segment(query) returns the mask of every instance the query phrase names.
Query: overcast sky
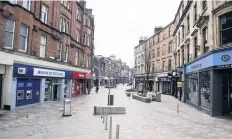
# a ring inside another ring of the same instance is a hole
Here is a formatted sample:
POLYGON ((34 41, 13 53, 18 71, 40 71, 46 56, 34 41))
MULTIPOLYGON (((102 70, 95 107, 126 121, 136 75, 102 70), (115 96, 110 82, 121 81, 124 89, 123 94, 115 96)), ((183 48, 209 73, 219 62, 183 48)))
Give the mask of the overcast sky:
POLYGON ((95 54, 98 55, 109 56, 113 54, 118 58, 125 62, 131 67, 134 65, 134 48, 138 43, 140 36, 149 36, 153 35, 153 31, 155 26, 165 26, 173 20, 179 6, 180 0, 87 0, 87 8, 92 8, 95 19, 95 54))

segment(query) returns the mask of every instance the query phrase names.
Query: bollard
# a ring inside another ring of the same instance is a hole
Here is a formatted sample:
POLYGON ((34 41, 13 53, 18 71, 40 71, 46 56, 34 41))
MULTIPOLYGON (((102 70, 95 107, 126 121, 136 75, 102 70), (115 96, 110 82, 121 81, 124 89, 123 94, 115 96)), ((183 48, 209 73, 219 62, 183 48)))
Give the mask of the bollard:
POLYGON ((101 118, 103 118, 103 107, 101 110, 101 118))
POLYGON ((103 115, 103 124, 105 121, 105 116, 106 110, 104 108, 103 115))
POLYGON ((112 116, 110 116, 110 120, 109 131, 109 139, 112 139, 112 116))
POLYGON ((177 112, 179 115, 179 102, 177 105, 177 112))
POLYGON ((116 129, 116 139, 119 139, 119 130, 120 126, 121 125, 117 124, 116 129))
POLYGON ((29 118, 29 107, 28 109, 26 118, 29 118))
POLYGON ((106 119, 105 124, 105 130, 107 130, 108 122, 108 112, 106 110, 106 116, 105 114, 106 118, 105 121, 106 119))

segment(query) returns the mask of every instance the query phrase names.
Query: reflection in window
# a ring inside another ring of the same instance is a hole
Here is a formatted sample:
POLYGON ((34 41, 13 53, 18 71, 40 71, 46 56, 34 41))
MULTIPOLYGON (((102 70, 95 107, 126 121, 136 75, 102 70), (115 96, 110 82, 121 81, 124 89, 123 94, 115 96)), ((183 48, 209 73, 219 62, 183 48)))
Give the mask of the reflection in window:
POLYGON ((193 103, 197 105, 198 101, 198 81, 197 74, 192 74, 188 76, 188 87, 187 96, 187 100, 188 100, 193 103))
POLYGON ((208 71, 204 72, 201 72, 200 75, 200 86, 201 102, 201 106, 209 110, 210 104, 210 72, 208 71))
POLYGON ((21 100, 24 99, 24 90, 18 90, 17 93, 17 100, 21 100))

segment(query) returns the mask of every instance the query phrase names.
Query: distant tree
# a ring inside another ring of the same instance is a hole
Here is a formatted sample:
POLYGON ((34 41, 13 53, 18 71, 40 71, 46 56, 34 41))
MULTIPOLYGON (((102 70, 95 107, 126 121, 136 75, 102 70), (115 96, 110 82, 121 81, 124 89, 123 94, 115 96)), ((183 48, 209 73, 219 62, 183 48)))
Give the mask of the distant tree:
POLYGON ((146 77, 145 86, 145 92, 147 93, 149 78, 149 76, 151 72, 151 56, 150 47, 147 46, 149 45, 145 45, 144 50, 144 54, 143 59, 145 66, 144 64, 146 77))

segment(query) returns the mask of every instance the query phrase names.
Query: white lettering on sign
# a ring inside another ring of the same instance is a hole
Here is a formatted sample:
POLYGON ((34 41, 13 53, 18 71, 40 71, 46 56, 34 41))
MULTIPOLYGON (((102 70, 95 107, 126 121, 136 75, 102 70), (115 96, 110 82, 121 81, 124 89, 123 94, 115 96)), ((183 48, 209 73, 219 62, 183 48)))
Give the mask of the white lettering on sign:
POLYGON ((84 75, 83 74, 79 74, 79 77, 84 77, 84 75))
POLYGON ((34 68, 33 75, 34 76, 42 76, 57 77, 65 77, 65 72, 61 71, 51 70, 38 68, 34 68))

